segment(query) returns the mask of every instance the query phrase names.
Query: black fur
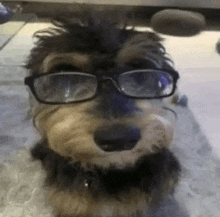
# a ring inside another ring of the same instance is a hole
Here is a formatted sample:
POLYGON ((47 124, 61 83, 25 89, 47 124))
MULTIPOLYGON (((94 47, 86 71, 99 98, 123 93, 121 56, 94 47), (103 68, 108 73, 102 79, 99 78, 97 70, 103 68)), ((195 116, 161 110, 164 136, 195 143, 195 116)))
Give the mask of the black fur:
MULTIPOLYGON (((36 32, 35 37, 38 40, 35 47, 31 50, 31 54, 25 66, 28 69, 32 75, 39 73, 40 66, 45 58, 52 53, 66 53, 75 51, 84 53, 91 54, 94 72, 98 69, 103 69, 112 68, 115 63, 113 60, 117 51, 121 49, 124 43, 133 36, 139 34, 139 32, 131 30, 117 28, 117 25, 105 20, 103 22, 98 19, 98 23, 94 18, 90 18, 83 23, 74 21, 70 19, 63 19, 57 18, 54 22, 55 28, 36 32)), ((145 32, 146 38, 151 42, 151 46, 144 48, 158 56, 158 58, 162 58, 164 63, 164 68, 172 68, 169 63, 171 60, 167 58, 165 49, 161 43, 162 38, 151 32, 145 32)), ((141 67, 140 60, 135 60, 134 64, 139 68, 141 67)), ((146 63, 145 55, 143 55, 144 59, 144 63, 146 63)), ((148 64, 152 64, 149 61, 148 64)))
POLYGON ((92 167, 89 169, 84 169, 80 164, 80 162, 74 162, 67 158, 62 157, 47 147, 46 141, 38 143, 31 151, 33 158, 41 161, 47 173, 46 185, 50 186, 53 185, 62 190, 71 190, 83 188, 86 180, 87 185, 93 192, 95 194, 99 192, 105 193, 111 195, 116 195, 122 192, 129 191, 132 187, 137 188, 147 193, 151 193, 161 189, 164 183, 170 179, 177 177, 180 171, 180 166, 177 160, 171 152, 166 149, 162 149, 157 153, 145 156, 138 160, 135 166, 128 166, 123 169, 118 169, 114 167, 114 165, 107 169, 92 167))

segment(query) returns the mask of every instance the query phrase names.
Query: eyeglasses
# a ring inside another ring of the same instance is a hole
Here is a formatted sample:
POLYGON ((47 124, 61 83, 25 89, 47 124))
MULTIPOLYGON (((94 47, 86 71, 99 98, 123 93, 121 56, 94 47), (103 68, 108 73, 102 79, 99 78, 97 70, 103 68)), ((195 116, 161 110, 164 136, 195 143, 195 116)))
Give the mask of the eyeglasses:
POLYGON ((96 76, 91 74, 78 72, 68 72, 52 73, 30 76, 25 78, 25 85, 28 85, 33 94, 38 101, 42 103, 49 104, 65 104, 84 101, 89 100, 95 97, 102 92, 102 84, 104 80, 110 80, 114 85, 120 93, 128 97, 140 99, 151 99, 167 97, 173 94, 176 88, 176 83, 179 77, 177 71, 172 71, 157 69, 142 69, 140 70, 135 70, 122 73, 111 77, 101 76, 96 76))

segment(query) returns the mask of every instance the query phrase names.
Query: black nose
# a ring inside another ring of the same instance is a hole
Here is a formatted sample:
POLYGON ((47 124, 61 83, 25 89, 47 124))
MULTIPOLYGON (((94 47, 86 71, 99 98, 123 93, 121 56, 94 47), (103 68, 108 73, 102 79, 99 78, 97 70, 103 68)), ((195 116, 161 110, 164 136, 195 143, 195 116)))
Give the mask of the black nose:
POLYGON ((94 134, 94 139, 97 145, 103 150, 108 152, 119 151, 132 150, 130 149, 134 148, 141 136, 140 131, 137 126, 130 126, 118 124, 106 127, 101 127, 96 130, 94 134))

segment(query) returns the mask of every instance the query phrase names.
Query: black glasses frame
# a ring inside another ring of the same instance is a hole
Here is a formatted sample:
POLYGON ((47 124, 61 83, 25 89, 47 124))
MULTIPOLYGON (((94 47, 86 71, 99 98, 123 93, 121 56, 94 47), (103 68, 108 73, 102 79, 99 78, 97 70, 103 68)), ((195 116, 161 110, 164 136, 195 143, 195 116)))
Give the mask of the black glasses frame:
POLYGON ((99 75, 95 75, 87 73, 77 72, 67 72, 65 73, 71 74, 86 75, 91 77, 95 77, 97 80, 97 87, 96 92, 93 96, 86 99, 79 100, 75 101, 63 102, 48 102, 41 99, 40 99, 35 91, 34 84, 34 80, 37 78, 49 75, 56 74, 61 74, 60 72, 56 73, 48 73, 35 75, 29 76, 24 79, 24 84, 28 86, 36 99, 38 101, 45 104, 57 105, 62 104, 70 104, 74 103, 83 102, 90 100, 91 100, 97 97, 102 89, 102 81, 107 80, 111 80, 116 88, 117 88, 118 92, 130 98, 137 99, 156 99, 165 98, 170 96, 173 95, 176 89, 176 85, 178 78, 179 80, 179 75, 177 71, 173 70, 155 69, 137 69, 139 70, 134 70, 123 72, 123 73, 111 76, 99 75), (123 74, 138 71, 143 71, 149 70, 162 71, 167 73, 171 75, 173 79, 173 89, 171 93, 163 96, 151 97, 145 97, 131 96, 127 94, 121 89, 119 84, 118 81, 119 76, 123 74))

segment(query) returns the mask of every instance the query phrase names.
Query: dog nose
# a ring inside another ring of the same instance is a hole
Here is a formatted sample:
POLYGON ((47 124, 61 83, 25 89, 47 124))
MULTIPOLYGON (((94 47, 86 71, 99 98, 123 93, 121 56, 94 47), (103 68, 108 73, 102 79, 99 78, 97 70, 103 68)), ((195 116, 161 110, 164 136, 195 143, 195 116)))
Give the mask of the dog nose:
POLYGON ((129 150, 133 149, 141 137, 140 132, 140 131, 137 126, 130 126, 118 124, 119 125, 114 125, 106 127, 101 127, 96 130, 94 134, 94 140, 99 147, 103 150, 107 152, 112 152, 129 150))

